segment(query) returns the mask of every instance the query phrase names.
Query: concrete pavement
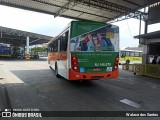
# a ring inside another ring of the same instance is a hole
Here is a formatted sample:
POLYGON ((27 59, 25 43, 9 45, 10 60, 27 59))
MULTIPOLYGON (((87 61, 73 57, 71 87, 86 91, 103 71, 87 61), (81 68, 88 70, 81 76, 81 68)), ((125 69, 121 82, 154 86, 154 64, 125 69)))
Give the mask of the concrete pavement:
POLYGON ((154 78, 142 76, 136 76, 132 73, 120 70, 119 78, 115 79, 101 80, 80 82, 74 81, 68 81, 62 78, 58 79, 55 75, 53 70, 49 69, 48 64, 47 66, 47 61, 43 60, 37 61, 0 61, 0 68, 3 68, 4 75, 3 78, 10 79, 4 81, 8 92, 9 98, 12 108, 29 108, 38 109, 44 111, 159 111, 160 105, 159 103, 160 99, 160 80, 154 78), (138 107, 135 106, 138 105, 138 107))

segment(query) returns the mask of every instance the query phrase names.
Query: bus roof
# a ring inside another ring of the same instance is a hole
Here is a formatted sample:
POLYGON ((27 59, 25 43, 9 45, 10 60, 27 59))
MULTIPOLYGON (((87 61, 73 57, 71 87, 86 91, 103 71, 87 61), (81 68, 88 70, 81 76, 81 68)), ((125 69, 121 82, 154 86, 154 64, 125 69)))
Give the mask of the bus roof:
POLYGON ((137 52, 143 52, 139 50, 119 50, 122 51, 126 51, 137 52))

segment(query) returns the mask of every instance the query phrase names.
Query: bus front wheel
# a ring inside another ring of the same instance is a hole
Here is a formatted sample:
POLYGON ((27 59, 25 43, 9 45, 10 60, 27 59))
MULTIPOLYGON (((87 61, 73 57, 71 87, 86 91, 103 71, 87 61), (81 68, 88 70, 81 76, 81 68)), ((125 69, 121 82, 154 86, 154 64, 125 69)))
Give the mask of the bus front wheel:
POLYGON ((58 73, 58 67, 56 62, 55 67, 55 73, 57 78, 60 78, 60 75, 58 73))

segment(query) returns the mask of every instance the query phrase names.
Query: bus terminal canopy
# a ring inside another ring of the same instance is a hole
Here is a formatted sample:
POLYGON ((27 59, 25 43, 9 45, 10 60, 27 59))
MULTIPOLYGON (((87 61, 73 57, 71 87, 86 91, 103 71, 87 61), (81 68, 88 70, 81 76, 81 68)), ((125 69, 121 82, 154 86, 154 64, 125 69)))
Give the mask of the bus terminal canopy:
POLYGON ((160 31, 156 31, 154 32, 153 32, 145 34, 134 36, 134 38, 141 39, 153 39, 160 38, 160 31))
POLYGON ((53 37, 48 36, 34 33, 24 31, 12 29, 11 28, 1 27, 0 25, 0 43, 6 43, 15 45, 19 46, 26 45, 26 40, 27 36, 29 37, 30 45, 34 45, 39 44, 48 43, 48 41, 50 41, 53 37))
POLYGON ((141 13, 142 15, 145 13, 138 11, 138 10, 154 3, 159 2, 159 0, 0 0, 0 4, 28 10, 44 13, 54 15, 54 17, 60 16, 69 18, 81 20, 82 19, 96 21, 103 22, 114 21, 114 20, 123 16, 133 17, 135 18, 139 16, 141 13))

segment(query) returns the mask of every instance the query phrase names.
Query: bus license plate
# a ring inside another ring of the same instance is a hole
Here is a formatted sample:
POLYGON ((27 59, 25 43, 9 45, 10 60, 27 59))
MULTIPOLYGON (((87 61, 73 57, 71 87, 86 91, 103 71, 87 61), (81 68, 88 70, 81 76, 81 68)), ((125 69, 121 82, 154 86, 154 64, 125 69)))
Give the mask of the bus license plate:
POLYGON ((95 72, 98 72, 102 69, 98 68, 93 68, 94 73, 95 72))

